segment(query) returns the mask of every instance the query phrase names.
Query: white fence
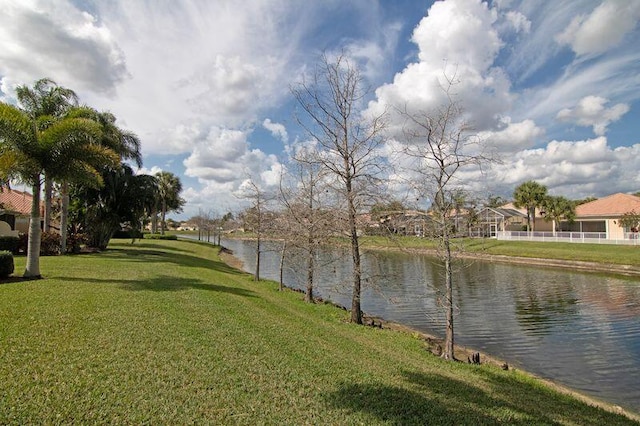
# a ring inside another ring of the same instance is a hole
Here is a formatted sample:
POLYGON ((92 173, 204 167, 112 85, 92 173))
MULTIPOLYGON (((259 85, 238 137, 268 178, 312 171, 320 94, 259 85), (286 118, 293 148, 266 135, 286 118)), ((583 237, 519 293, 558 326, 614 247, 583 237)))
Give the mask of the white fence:
POLYGON ((602 244, 633 245, 640 245, 640 235, 637 233, 625 233, 624 239, 608 239, 606 233, 602 232, 547 232, 505 231, 501 231, 496 234, 498 240, 525 241, 558 242, 583 243, 602 244))

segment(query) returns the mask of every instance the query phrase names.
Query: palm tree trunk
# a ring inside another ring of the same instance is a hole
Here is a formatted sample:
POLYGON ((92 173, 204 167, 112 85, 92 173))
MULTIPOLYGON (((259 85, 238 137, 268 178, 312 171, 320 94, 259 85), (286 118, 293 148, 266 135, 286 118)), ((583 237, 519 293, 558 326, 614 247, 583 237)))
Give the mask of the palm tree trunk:
POLYGON ((69 189, 68 182, 63 182, 61 192, 62 198, 62 202, 60 218, 61 251, 62 255, 66 254, 67 250, 67 224, 68 220, 69 200, 69 189))
POLYGON ((48 232, 50 231, 52 211, 52 204, 53 184, 52 179, 45 175, 44 186, 44 220, 43 231, 48 232))
POLYGON ((164 235, 165 233, 165 227, 166 207, 166 201, 163 200, 161 215, 161 234, 164 235))
POLYGON ((41 187, 40 176, 39 174, 32 177, 33 181, 32 192, 32 201, 30 223, 28 235, 28 242, 26 266, 23 277, 28 278, 40 278, 41 276, 39 267, 40 245, 41 238, 40 219, 40 195, 41 187))

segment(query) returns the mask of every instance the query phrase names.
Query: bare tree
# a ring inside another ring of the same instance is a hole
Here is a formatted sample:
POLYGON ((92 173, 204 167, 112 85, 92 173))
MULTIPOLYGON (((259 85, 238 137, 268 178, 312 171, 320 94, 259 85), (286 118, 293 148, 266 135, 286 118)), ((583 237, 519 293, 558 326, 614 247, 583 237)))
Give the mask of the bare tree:
POLYGON ((406 107, 401 112, 405 119, 403 154, 414 177, 413 186, 420 196, 431 201, 430 213, 434 224, 434 233, 439 243, 439 255, 444 267, 444 282, 445 292, 443 302, 446 324, 443 358, 451 360, 455 359, 454 348, 454 311, 452 265, 454 258, 452 244, 454 229, 454 213, 460 209, 460 201, 464 183, 459 176, 466 171, 480 171, 482 163, 490 159, 482 151, 481 142, 467 123, 460 105, 452 97, 453 80, 447 78, 447 84, 443 89, 447 97, 447 103, 432 111, 410 111, 406 107))
POLYGON ((267 226, 267 204, 273 198, 265 190, 261 189, 250 176, 243 184, 239 197, 250 201, 251 205, 244 213, 245 228, 250 227, 255 235, 255 247, 256 261, 255 266, 254 281, 260 281, 260 265, 262 249, 262 242, 267 226))
POLYGON ((332 175, 336 183, 335 188, 343 201, 345 211, 353 265, 353 287, 351 313, 351 321, 362 325, 361 296, 362 276, 360 247, 357 220, 367 194, 380 170, 376 149, 382 142, 381 134, 384 126, 383 115, 377 116, 368 116, 363 113, 364 99, 368 92, 363 87, 363 79, 358 69, 343 52, 333 60, 323 55, 310 81, 304 81, 292 89, 293 94, 304 112, 306 120, 297 119, 317 143, 320 153, 318 160, 323 168, 332 175))
POLYGON ((325 189, 327 173, 318 160, 314 147, 306 146, 298 146, 292 157, 291 169, 288 175, 289 180, 281 179, 280 192, 280 200, 285 209, 280 216, 280 224, 278 234, 284 237, 281 268, 281 283, 283 265, 287 246, 302 250, 306 263, 306 278, 305 301, 313 304, 314 273, 317 251, 322 241, 326 239, 335 228, 331 225, 334 215, 328 207, 326 201, 327 197, 325 189))

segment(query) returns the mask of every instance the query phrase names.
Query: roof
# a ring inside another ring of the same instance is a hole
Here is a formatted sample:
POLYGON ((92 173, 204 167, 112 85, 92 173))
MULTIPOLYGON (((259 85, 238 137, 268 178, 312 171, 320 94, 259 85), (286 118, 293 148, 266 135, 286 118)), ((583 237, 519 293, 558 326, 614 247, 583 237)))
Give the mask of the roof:
POLYGON ((603 216, 620 216, 626 213, 633 211, 640 214, 640 197, 628 194, 621 193, 617 193, 612 195, 577 206, 576 211, 576 217, 603 216))
POLYGON ((493 210, 500 213, 501 214, 505 217, 526 217, 526 214, 517 209, 501 207, 502 208, 492 208, 492 211, 493 210))
POLYGON ((23 215, 29 216, 31 211, 31 206, 33 198, 31 194, 13 189, 10 189, 6 187, 2 187, 0 193, 0 210, 4 210, 23 215))

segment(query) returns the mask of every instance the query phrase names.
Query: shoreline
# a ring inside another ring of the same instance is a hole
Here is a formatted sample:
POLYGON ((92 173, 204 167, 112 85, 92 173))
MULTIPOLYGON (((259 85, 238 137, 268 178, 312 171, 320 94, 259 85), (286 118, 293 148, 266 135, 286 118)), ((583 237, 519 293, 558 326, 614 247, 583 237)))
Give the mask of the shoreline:
MULTIPOLYGON (((456 362, 467 362, 463 358, 471 359, 474 353, 480 354, 480 365, 486 364, 524 374, 563 394, 574 397, 590 405, 598 407, 610 412, 623 415, 635 421, 640 422, 640 413, 637 414, 622 407, 579 392, 568 387, 509 364, 505 361, 491 355, 455 343, 456 362)), ((425 350, 438 357, 438 349, 442 347, 444 339, 434 335, 420 331, 404 324, 388 321, 383 318, 368 315, 363 312, 364 326, 371 326, 417 336, 424 342, 425 350)), ((515 262, 511 259, 503 260, 511 256, 495 255, 478 256, 472 254, 463 258, 478 259, 485 256, 491 258, 482 260, 502 262, 575 269, 579 269, 584 271, 617 273, 609 270, 592 269, 594 264, 599 265, 592 262, 576 262, 583 265, 575 265, 576 261, 560 261, 551 264, 548 259, 526 258, 517 258, 515 262)), ((235 256, 231 250, 221 246, 219 253, 221 260, 229 266, 247 273, 243 268, 245 263, 235 256)), ((416 249, 379 248, 380 251, 390 250, 395 251, 409 252, 419 254, 434 254, 434 250, 416 249)), ((342 310, 348 309, 331 301, 316 297, 316 303, 328 303, 342 310)), ((640 271, 633 268, 631 274, 619 272, 625 275, 640 275, 640 271)), ((303 291, 284 285, 287 290, 297 292, 303 291)), ((630 270, 622 268, 625 272, 630 270)))
MULTIPOLYGON (((490 262, 494 262, 555 268, 577 270, 582 272, 605 273, 627 276, 640 276, 640 267, 631 265, 617 264, 607 264, 595 262, 529 257, 489 254, 463 251, 455 254, 456 258, 463 259, 480 260, 490 262)), ((437 256, 437 251, 432 249, 409 248, 395 247, 365 247, 364 250, 377 251, 390 251, 431 256, 437 256)))

